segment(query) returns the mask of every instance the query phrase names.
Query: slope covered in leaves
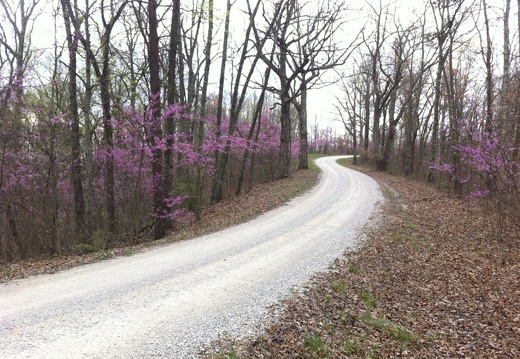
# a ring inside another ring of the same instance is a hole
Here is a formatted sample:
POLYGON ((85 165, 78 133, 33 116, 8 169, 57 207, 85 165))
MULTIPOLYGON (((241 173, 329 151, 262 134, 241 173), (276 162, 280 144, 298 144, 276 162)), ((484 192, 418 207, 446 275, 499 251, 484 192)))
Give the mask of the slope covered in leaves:
POLYGON ((92 253, 71 253, 55 258, 32 260, 26 260, 15 263, 0 263, 0 283, 19 278, 35 275, 52 273, 79 265, 90 263, 123 255, 131 255, 152 246, 166 245, 174 241, 191 239, 195 237, 218 231, 233 225, 244 222, 285 203, 290 199, 301 194, 316 184, 319 173, 317 168, 314 164, 309 171, 295 171, 290 177, 275 181, 255 186, 248 192, 244 194, 207 207, 202 212, 200 221, 196 221, 194 217, 182 223, 178 223, 176 231, 160 241, 152 241, 144 239, 139 244, 122 241, 115 244, 113 248, 96 247, 94 243, 90 248, 92 253))
POLYGON ((364 246, 354 253, 348 254, 335 263, 331 270, 316 277, 313 282, 303 293, 288 300, 275 310, 280 313, 260 337, 241 339, 227 338, 214 346, 212 353, 202 353, 212 358, 391 358, 395 357, 422 358, 520 358, 520 239, 518 233, 511 231, 501 234, 495 230, 494 219, 478 208, 463 201, 452 198, 431 186, 378 172, 368 171, 370 175, 378 179, 388 199, 379 228, 365 230, 367 238, 364 246))

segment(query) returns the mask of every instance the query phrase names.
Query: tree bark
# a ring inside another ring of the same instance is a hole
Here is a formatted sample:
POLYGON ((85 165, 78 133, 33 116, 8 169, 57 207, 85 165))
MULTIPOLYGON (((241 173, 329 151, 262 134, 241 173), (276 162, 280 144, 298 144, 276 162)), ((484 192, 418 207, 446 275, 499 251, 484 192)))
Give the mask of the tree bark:
MULTIPOLYGON (((168 56, 167 89, 167 102, 170 107, 181 103, 177 84, 177 68, 180 61, 182 61, 178 50, 181 43, 180 18, 180 0, 173 0, 172 17, 170 33, 170 39, 168 56)), ((165 121, 166 150, 164 152, 164 174, 163 178, 164 188, 164 195, 170 198, 173 188, 173 183, 174 169, 173 164, 174 156, 173 149, 175 130, 176 132, 175 119, 173 116, 168 116, 165 121)))
POLYGON ((162 177, 163 167, 162 151, 159 144, 154 141, 162 139, 161 118, 161 105, 160 94, 161 84, 159 72, 159 39, 157 31, 158 24, 156 11, 157 7, 157 0, 148 0, 148 7, 149 32, 148 51, 148 57, 150 77, 150 86, 151 98, 150 102, 152 121, 151 137, 149 141, 153 147, 152 152, 153 199, 153 212, 155 216, 154 231, 154 239, 160 239, 165 235, 167 226, 164 217, 166 215, 164 198, 162 177))
POLYGON ((71 141, 72 161, 71 168, 74 202, 76 235, 80 235, 85 229, 85 204, 83 190, 83 182, 82 169, 79 120, 77 93, 77 45, 76 32, 72 32, 68 10, 65 4, 65 0, 61 0, 66 31, 69 56, 69 64, 68 68, 69 74, 69 113, 71 121, 71 141))
POLYGON ((308 169, 308 146, 307 115, 307 82, 305 81, 305 77, 303 77, 300 90, 301 92, 301 102, 297 108, 299 123, 298 121, 299 146, 299 158, 298 169, 308 169))

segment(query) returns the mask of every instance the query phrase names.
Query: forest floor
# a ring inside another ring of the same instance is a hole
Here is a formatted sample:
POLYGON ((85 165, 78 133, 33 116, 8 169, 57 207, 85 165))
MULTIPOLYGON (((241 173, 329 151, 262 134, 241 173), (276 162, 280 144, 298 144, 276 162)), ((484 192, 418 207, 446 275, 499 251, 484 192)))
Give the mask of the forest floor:
MULTIPOLYGON (((305 289, 272 309, 276 316, 262 335, 252 338, 224 338, 201 356, 213 358, 389 358, 393 357, 438 358, 520 358, 520 233, 507 230, 500 235, 495 228, 494 218, 480 208, 454 198, 427 184, 358 167, 354 167, 378 180, 387 200, 382 211, 381 224, 376 228, 367 228, 364 234, 365 242, 357 251, 348 253, 337 260, 327 272, 317 275, 305 289)), ((287 179, 258 186, 245 195, 206 208, 202 221, 184 223, 176 234, 164 240, 102 250, 96 253, 71 255, 51 259, 30 261, 0 266, 0 283, 36 274, 51 273, 74 266, 138 252, 152 246, 168 244, 175 240, 186 239, 216 231, 231 225, 245 221, 281 204, 312 186, 319 176, 314 166, 311 171, 297 171, 287 179)))
POLYGON ((212 358, 387 358, 401 357, 414 358, 520 358, 520 234, 512 230, 499 234, 492 216, 463 200, 453 198, 430 185, 359 167, 353 167, 377 179, 387 200, 383 209, 382 224, 377 228, 366 229, 366 242, 359 250, 346 254, 334 263, 329 271, 317 275, 303 291, 273 309, 273 313, 278 313, 274 322, 266 326, 264 334, 253 338, 224 338, 209 351, 200 354, 212 358))

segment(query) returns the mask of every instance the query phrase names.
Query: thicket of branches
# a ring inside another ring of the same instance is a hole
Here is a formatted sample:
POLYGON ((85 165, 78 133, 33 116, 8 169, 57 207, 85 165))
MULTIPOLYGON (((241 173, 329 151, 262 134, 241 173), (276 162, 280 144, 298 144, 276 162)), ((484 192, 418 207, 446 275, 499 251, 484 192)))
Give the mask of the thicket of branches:
POLYGON ((187 216, 199 217, 204 206, 250 189, 256 183, 288 176, 292 167, 307 168, 307 152, 355 153, 355 161, 372 162, 378 169, 404 173, 443 186, 459 196, 483 198, 504 223, 518 223, 519 201, 520 126, 519 29, 518 5, 508 0, 498 4, 482 0, 427 0, 423 11, 403 20, 393 6, 380 1, 368 2, 364 12, 355 13, 339 0, 302 1, 288 0, 215 2, 211 0, 174 1, 86 0, 82 1, 0 0, 0 259, 8 261, 109 246, 120 241, 138 241, 148 237, 161 238, 187 216), (337 68, 344 94, 338 95, 336 114, 343 121, 345 134, 307 124, 307 101, 313 89, 328 85, 323 74, 337 68), (53 29, 46 49, 34 41, 43 27, 53 29), (365 23, 344 21, 353 14, 363 14, 365 23))
MULTIPOLYGON (((0 260, 9 261, 81 250, 96 250, 122 241, 131 242, 151 237, 160 239, 187 216, 199 217, 203 206, 250 189, 254 184, 289 176, 290 159, 300 154, 299 168, 307 167, 306 91, 317 84, 323 72, 345 62, 349 52, 334 38, 346 8, 335 1, 231 1, 195 0, 191 1, 67 0, 0 0, 0 260), (44 30, 50 34, 45 48, 36 40, 44 30)), ((310 145, 321 142, 321 136, 315 136, 310 145)))
POLYGON ((370 161, 380 170, 393 172, 428 180, 463 198, 479 198, 497 216, 500 226, 518 226, 520 206, 520 35, 520 17, 518 10, 520 2, 476 0, 429 0, 424 2, 423 11, 404 20, 393 7, 382 2, 369 8, 367 25, 355 64, 343 74, 341 85, 344 91, 337 99, 336 110, 355 148, 356 160, 370 161))

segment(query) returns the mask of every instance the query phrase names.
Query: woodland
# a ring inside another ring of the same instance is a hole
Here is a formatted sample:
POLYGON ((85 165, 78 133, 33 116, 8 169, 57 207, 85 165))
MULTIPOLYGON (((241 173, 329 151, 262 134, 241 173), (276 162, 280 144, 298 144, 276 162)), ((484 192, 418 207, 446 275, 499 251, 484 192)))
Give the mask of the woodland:
POLYGON ((137 243, 147 239, 159 239, 175 231, 184 220, 200 219, 203 208, 251 190, 255 185, 292 176, 293 171, 308 169, 308 153, 352 154, 354 162, 366 163, 377 169, 433 183, 456 197, 480 202, 495 215, 497 228, 517 227, 520 204, 520 19, 520 0, 427 0, 413 11, 385 1, 368 1, 361 6, 336 0, 304 1, 161 0, 0 0, 0 261, 10 262, 106 248, 121 243, 137 243), (330 107, 342 131, 308 123, 308 97, 333 86, 336 100, 330 107), (44 16, 52 35, 52 46, 42 47, 35 39, 44 16))

